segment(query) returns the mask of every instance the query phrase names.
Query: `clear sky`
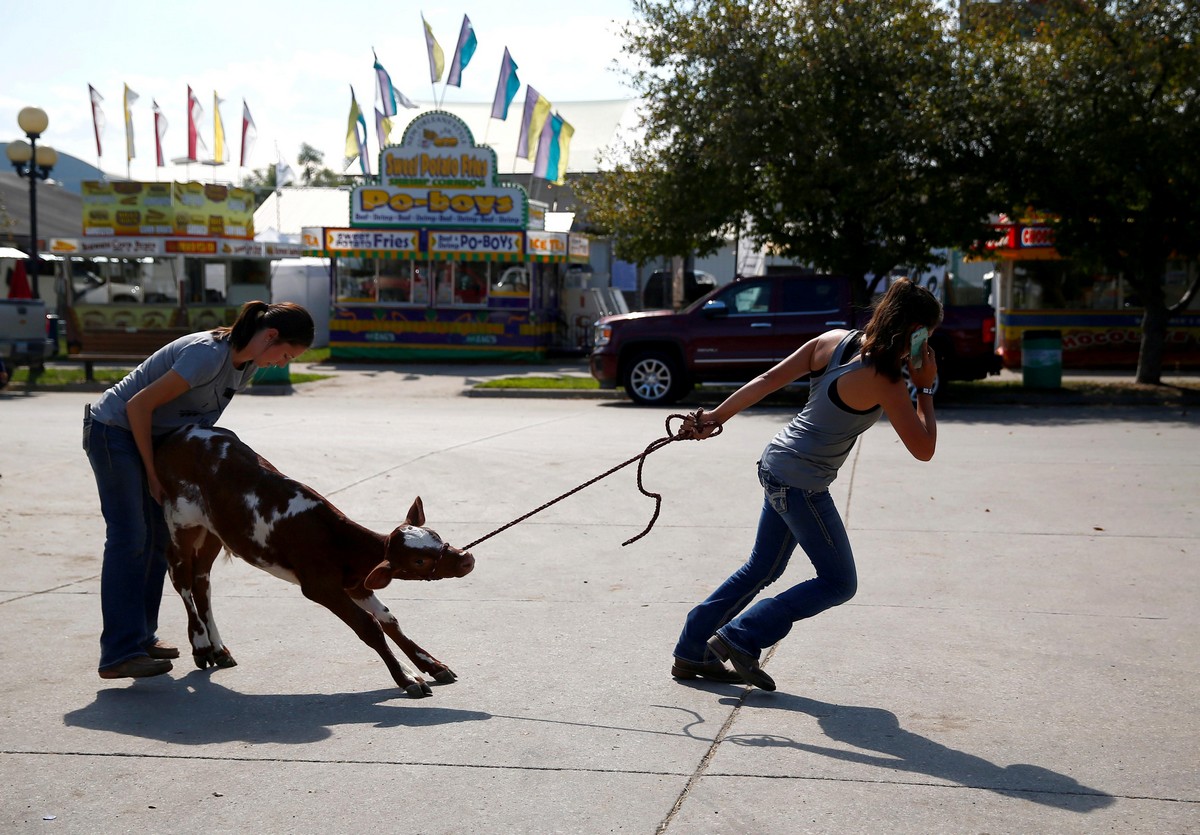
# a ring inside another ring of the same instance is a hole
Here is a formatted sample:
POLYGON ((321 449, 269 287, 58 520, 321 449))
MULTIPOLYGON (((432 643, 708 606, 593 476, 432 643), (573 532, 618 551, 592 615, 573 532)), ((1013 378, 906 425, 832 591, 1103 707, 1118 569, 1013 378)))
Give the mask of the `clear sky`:
MULTIPOLYGON (((293 166, 302 141, 324 151, 326 166, 341 171, 351 84, 366 118, 373 155, 375 86, 372 47, 397 88, 415 102, 490 102, 494 95, 504 48, 510 49, 522 85, 507 118, 519 120, 527 83, 553 102, 631 98, 633 94, 616 66, 624 64, 620 26, 632 17, 631 0, 465 0, 459 4, 392 2, 288 0, 249 0, 227 5, 139 0, 62 0, 49 4, 8 2, 0 39, 8 76, 0 89, 0 141, 23 138, 15 120, 21 107, 34 104, 47 112, 50 124, 41 141, 96 165, 97 159, 88 84, 104 96, 101 168, 115 175, 126 174, 126 149, 123 97, 125 83, 140 96, 132 108, 135 154, 130 170, 135 179, 212 180, 211 167, 171 165, 170 160, 187 154, 187 88, 190 84, 205 111, 201 134, 211 153, 213 145, 213 94, 219 93, 229 164, 217 169, 217 180, 235 182, 246 172, 238 168, 244 99, 258 130, 248 169, 274 164, 277 143, 283 158, 293 166), (448 73, 464 14, 470 17, 479 47, 462 76, 462 88, 431 84, 421 11, 445 53, 448 73), (169 123, 163 147, 168 166, 156 172, 152 100, 156 100, 169 123)), ((392 138, 397 140, 405 122, 402 109, 392 138)))

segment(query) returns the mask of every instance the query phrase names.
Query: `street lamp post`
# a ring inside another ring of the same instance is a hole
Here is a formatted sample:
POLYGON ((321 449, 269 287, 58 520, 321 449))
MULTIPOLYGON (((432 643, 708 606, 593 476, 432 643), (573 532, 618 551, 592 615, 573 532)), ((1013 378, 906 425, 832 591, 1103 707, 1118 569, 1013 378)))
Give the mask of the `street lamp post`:
POLYGON ((37 228, 37 211, 36 188, 37 180, 47 178, 57 161, 57 153, 52 147, 44 145, 39 148, 37 141, 48 126, 48 116, 39 107, 25 107, 19 113, 17 119, 19 127, 29 139, 29 143, 19 140, 8 145, 7 155, 18 176, 28 178, 30 198, 30 239, 31 253, 29 274, 33 298, 39 298, 38 280, 40 261, 37 228))

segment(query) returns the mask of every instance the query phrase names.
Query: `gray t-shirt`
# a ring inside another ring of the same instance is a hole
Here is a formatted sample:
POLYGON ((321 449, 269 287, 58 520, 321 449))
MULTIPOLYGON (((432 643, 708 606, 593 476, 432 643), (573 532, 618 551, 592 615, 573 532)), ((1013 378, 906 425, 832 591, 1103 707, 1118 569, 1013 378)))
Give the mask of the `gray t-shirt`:
POLYGON ((242 369, 236 369, 232 362, 233 346, 225 339, 219 339, 210 332, 199 332, 176 339, 151 355, 121 381, 104 392, 91 408, 93 419, 108 425, 130 429, 125 406, 136 394, 172 370, 179 374, 188 382, 190 389, 173 400, 155 409, 152 419, 152 435, 159 435, 189 424, 214 425, 236 392, 245 389, 257 369, 253 362, 247 362, 242 369))

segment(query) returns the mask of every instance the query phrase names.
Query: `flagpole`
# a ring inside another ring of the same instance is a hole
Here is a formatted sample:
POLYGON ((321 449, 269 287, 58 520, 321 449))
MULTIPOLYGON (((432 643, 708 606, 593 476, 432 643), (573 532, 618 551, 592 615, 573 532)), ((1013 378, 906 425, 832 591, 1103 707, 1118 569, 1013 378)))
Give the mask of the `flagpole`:
POLYGON ((276 230, 282 241, 281 216, 281 211, 282 189, 279 183, 279 165, 282 161, 282 155, 277 141, 276 140, 277 162, 274 170, 275 172, 276 221, 276 230))

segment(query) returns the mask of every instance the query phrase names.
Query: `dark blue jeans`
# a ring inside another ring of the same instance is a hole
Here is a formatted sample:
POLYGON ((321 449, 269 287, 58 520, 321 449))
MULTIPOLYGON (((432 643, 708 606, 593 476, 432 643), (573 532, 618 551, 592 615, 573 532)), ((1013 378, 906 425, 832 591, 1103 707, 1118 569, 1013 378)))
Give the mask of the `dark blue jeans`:
POLYGON ((677 658, 699 663, 714 660, 705 643, 715 633, 736 649, 758 659, 762 650, 773 645, 787 635, 794 623, 849 600, 857 590, 857 578, 852 551, 843 523, 828 490, 811 491, 780 484, 760 467, 758 476, 765 492, 755 544, 748 560, 706 599, 689 612, 674 653, 677 658), (776 596, 764 598, 745 609, 765 587, 775 582, 783 573, 798 543, 816 569, 816 576, 790 588, 776 596))
POLYGON ((88 411, 83 426, 83 446, 95 475, 106 532, 101 578, 101 604, 103 624, 99 669, 110 668, 136 656, 146 655, 146 647, 157 640, 158 616, 167 568, 166 556, 167 532, 161 508, 149 494, 144 468, 131 431, 94 421, 88 411))

